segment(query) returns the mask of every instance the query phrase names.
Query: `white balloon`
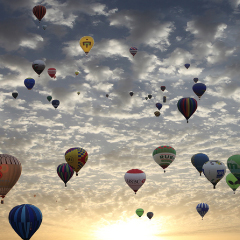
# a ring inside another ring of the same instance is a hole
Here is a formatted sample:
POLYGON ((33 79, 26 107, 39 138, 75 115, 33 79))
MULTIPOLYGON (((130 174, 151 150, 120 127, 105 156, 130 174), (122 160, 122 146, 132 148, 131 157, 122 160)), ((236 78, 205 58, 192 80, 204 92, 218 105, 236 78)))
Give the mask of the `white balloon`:
POLYGON ((146 174, 142 171, 138 169, 132 169, 127 172, 126 171, 125 178, 124 176, 126 182, 132 190, 136 193, 138 190, 144 183, 146 179, 146 174))
POLYGON ((205 163, 204 162, 202 169, 205 176, 213 185, 215 190, 215 188, 216 184, 222 179, 225 174, 226 170, 226 166, 221 162, 217 160, 211 160, 205 163))

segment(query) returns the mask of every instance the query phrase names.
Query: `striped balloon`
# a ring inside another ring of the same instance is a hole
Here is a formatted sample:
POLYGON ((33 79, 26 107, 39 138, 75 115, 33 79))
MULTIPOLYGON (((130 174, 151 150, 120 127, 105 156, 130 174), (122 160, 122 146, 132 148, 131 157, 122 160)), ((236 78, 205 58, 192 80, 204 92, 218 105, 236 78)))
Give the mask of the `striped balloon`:
POLYGON ((33 9, 33 13, 37 18, 39 21, 40 22, 42 18, 43 18, 46 13, 46 8, 44 6, 38 5, 39 6, 35 6, 33 9))
POLYGON ((9 222, 12 227, 17 234, 23 239, 25 240, 29 240, 38 229, 40 226, 42 222, 42 214, 40 210, 40 209, 33 205, 29 204, 24 204, 16 206, 10 211, 9 216, 9 222))
POLYGON ((204 203, 201 203, 197 205, 196 209, 198 213, 202 216, 202 220, 204 216, 207 212, 208 212, 209 208, 208 204, 204 203))
POLYGON ((64 164, 60 164, 57 168, 57 171, 58 175, 62 180, 65 184, 65 188, 67 186, 66 183, 70 180, 74 173, 74 172, 71 166, 70 166, 66 163, 62 163, 64 164))
POLYGON ((130 52, 133 56, 133 58, 136 54, 138 50, 136 47, 131 47, 129 50, 130 52))
POLYGON ((187 98, 183 98, 178 101, 177 106, 179 110, 184 116, 186 119, 188 124, 188 120, 193 114, 196 111, 197 107, 197 102, 194 98, 190 98, 191 97, 187 98))

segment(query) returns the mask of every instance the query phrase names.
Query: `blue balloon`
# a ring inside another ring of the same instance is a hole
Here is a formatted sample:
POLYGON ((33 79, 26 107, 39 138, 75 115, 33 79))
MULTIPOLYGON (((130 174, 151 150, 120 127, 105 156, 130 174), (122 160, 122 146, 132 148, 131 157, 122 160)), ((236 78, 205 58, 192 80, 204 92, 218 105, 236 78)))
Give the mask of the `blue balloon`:
POLYGON ((14 230, 21 238, 25 240, 29 240, 38 229, 40 226, 42 222, 42 214, 39 208, 35 207, 34 205, 28 204, 23 204, 21 205, 16 206, 10 211, 9 216, 9 222, 14 230))
POLYGON ((162 104, 160 103, 156 103, 156 107, 158 108, 159 111, 162 107, 162 104))
POLYGON ((28 78, 24 80, 24 83, 28 90, 31 90, 35 84, 35 80, 31 78, 28 78))
POLYGON ((203 220, 204 215, 208 212, 209 208, 208 204, 204 203, 201 203, 197 205, 196 209, 198 212, 202 217, 203 220))
POLYGON ((202 95, 203 95, 206 90, 206 85, 202 83, 197 83, 195 84, 194 84, 192 88, 194 92, 199 98, 200 99, 202 95))
POLYGON ((188 63, 184 65, 187 69, 190 67, 190 63, 189 65, 188 63))
POLYGON ((191 161, 194 167, 199 171, 200 175, 201 176, 203 164, 208 161, 209 161, 209 159, 207 155, 202 153, 198 153, 198 154, 193 155, 191 159, 191 161))
POLYGON ((198 78, 194 78, 193 80, 196 84, 198 82, 198 78))
POLYGON ((60 102, 59 100, 53 100, 52 102, 52 106, 53 105, 55 109, 59 106, 60 102))

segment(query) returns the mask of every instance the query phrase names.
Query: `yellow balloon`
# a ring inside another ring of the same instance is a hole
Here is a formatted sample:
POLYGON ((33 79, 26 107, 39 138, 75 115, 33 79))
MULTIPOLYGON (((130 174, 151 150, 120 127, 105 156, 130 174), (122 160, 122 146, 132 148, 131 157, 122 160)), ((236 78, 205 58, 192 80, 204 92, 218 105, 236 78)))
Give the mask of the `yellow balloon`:
POLYGON ((80 93, 81 92, 77 92, 78 96, 80 93))
POLYGON ((81 38, 79 43, 81 47, 85 53, 87 55, 90 51, 94 44, 94 39, 92 37, 88 36, 85 36, 81 38))

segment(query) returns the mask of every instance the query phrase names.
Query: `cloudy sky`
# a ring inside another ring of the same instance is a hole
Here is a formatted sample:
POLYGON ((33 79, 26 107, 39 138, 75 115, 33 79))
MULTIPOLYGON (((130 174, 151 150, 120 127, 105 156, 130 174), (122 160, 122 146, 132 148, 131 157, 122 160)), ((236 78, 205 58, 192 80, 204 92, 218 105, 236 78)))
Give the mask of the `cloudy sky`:
POLYGON ((1 153, 6 153, 17 157, 22 165, 22 173, 18 182, 7 195, 0 211, 0 238, 12 240, 20 239, 8 223, 8 214, 13 207, 22 204, 35 204, 42 212, 44 220, 32 240, 68 239, 75 240, 160 240, 239 239, 239 191, 234 195, 223 177, 214 190, 212 184, 191 165, 191 156, 200 152, 208 155, 210 160, 219 160, 226 164, 231 155, 240 154, 239 146, 240 86, 239 80, 240 70, 240 0, 160 0, 103 1, 91 0, 50 0, 46 1, 14 0, 0 0, 0 130, 1 153), (56 172, 57 165, 65 163, 64 153, 71 147, 83 147, 89 154, 88 163, 68 183, 66 188, 56 172), (153 149, 163 145, 173 146, 177 153, 175 161, 164 172, 152 158, 153 149), (125 182, 124 175, 129 169, 142 169, 146 174, 146 182, 135 195, 125 182), (194 97, 198 102, 198 107, 188 124, 177 108, 177 101, 184 97, 194 97), (95 44, 87 58, 78 41, 84 36, 94 37, 95 44), (199 101, 192 88, 196 77, 207 86, 207 90, 199 101), (48 9, 40 24, 32 12, 32 8, 40 3, 48 9), (47 66, 39 78, 32 68, 33 60, 44 60, 47 66), (197 203, 207 203, 210 208, 203 221, 196 210, 197 203), (24 80, 29 77, 35 78, 36 84, 31 91, 25 87, 24 80), (47 99, 48 94, 61 102, 56 110, 47 99), (163 103, 160 117, 155 117, 156 102, 163 103), (47 68, 57 68, 56 79, 50 78, 47 68), (136 208, 143 208, 145 212, 141 219, 135 214, 136 208), (139 52, 133 57, 129 52, 129 47, 137 47, 139 52), (150 210, 155 214, 150 222, 146 215, 150 210), (12 97, 12 91, 18 91, 17 100, 12 97), (152 100, 144 100, 148 94, 152 94, 152 100), (189 70, 184 67, 185 63, 191 63, 189 70), (166 103, 162 102, 164 94, 168 98, 166 103), (166 85, 164 93, 159 88, 166 85), (133 98, 129 94, 130 90, 134 92, 133 98), (42 25, 48 25, 44 31, 42 25), (81 72, 76 77, 75 71, 81 72))

